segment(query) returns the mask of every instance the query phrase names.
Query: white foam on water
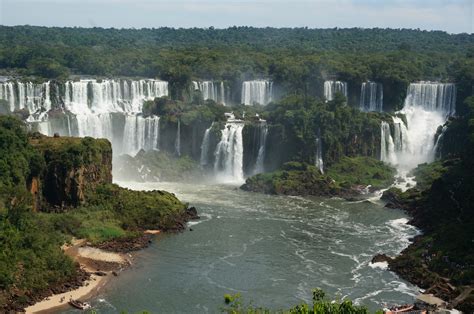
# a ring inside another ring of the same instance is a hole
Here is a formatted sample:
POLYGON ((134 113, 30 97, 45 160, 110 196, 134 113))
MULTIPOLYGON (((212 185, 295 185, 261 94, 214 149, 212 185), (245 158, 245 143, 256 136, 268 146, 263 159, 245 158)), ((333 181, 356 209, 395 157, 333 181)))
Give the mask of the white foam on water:
POLYGON ((388 268, 388 263, 386 262, 376 262, 374 263, 369 263, 369 266, 374 269, 375 269, 379 268, 377 269, 387 270, 388 268))

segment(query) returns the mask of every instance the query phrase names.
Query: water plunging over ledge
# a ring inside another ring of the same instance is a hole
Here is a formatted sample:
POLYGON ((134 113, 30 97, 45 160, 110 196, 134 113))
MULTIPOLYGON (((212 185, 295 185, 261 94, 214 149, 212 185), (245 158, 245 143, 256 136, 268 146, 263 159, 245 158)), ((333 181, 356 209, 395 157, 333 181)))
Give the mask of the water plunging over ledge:
MULTIPOLYGON (((438 128, 446 122, 448 117, 455 114, 456 94, 456 88, 454 84, 449 83, 427 82, 411 83, 408 88, 404 106, 398 113, 405 116, 406 122, 398 116, 393 116, 393 128, 386 122, 382 122, 381 127, 381 160, 397 167, 400 177, 406 177, 411 169, 415 168, 418 164, 435 161, 435 135, 438 128)), ((400 187, 404 189, 407 187, 402 184, 400 187)))

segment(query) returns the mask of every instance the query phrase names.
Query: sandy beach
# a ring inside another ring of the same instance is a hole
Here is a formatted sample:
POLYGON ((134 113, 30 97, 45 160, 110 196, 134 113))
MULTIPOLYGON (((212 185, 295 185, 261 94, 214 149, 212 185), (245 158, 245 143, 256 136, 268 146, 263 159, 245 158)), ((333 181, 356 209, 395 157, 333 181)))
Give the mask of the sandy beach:
POLYGON ((82 269, 91 273, 89 280, 85 281, 83 286, 67 292, 50 296, 35 304, 26 308, 25 311, 27 314, 34 313, 48 313, 54 310, 69 306, 68 301, 71 299, 84 301, 92 296, 105 286, 106 282, 113 276, 112 271, 118 270, 123 268, 130 264, 129 260, 122 254, 110 252, 91 247, 85 245, 87 241, 80 239, 74 239, 71 245, 65 245, 62 247, 65 253, 79 263, 82 269), (107 275, 101 276, 94 273, 98 271, 102 271, 107 275))

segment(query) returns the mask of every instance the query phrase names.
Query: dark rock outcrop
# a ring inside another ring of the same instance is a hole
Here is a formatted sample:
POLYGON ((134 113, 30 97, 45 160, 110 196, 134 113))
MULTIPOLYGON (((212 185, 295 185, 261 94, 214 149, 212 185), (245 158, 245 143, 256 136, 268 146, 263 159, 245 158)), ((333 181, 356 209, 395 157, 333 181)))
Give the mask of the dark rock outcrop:
POLYGON ((372 258, 371 263, 389 262, 393 259, 385 254, 377 254, 372 258))

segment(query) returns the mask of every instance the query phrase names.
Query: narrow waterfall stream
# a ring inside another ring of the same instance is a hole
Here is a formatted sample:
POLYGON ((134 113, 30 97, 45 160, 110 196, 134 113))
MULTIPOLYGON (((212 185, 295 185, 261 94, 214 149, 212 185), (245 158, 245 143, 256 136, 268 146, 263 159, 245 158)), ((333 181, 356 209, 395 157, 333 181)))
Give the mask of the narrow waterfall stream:
POLYGON ((214 126, 214 122, 213 122, 210 127, 206 129, 204 134, 203 139, 201 146, 200 163, 201 167, 206 167, 209 163, 210 142, 210 132, 214 126))
POLYGON ((322 152, 322 142, 320 129, 318 129, 318 131, 316 135, 315 144, 316 151, 315 154, 315 166, 319 169, 321 173, 324 173, 323 150, 322 152))
POLYGON ((381 83, 371 82, 363 82, 361 86, 360 105, 360 110, 368 112, 371 111, 375 111, 379 112, 383 111, 383 87, 381 83))
POLYGON ((268 127, 266 121, 260 119, 258 129, 258 141, 257 143, 258 147, 258 151, 257 158, 255 164, 253 173, 256 174, 264 172, 264 164, 266 148, 267 137, 268 131, 268 127))

